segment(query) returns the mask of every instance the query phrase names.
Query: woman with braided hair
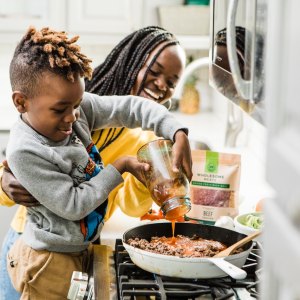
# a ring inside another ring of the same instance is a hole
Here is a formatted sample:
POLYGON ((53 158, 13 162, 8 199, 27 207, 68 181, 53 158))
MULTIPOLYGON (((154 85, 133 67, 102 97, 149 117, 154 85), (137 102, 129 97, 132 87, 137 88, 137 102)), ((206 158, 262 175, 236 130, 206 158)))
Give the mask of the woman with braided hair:
MULTIPOLYGON (((21 115, 11 130, 7 151, 7 165, 20 183, 40 204, 27 208, 26 226, 22 235, 13 245, 7 255, 8 271, 15 289, 21 293, 21 299, 66 299, 73 270, 86 271, 91 243, 98 238, 103 225, 107 207, 109 193, 123 182, 122 173, 129 172, 139 180, 143 181, 141 172, 149 168, 147 164, 139 163, 135 157, 124 154, 116 158, 104 167, 101 157, 91 138, 91 132, 108 127, 124 127, 133 128, 140 127, 146 130, 154 130, 156 135, 173 140, 174 169, 181 167, 186 170, 188 177, 192 178, 190 149, 186 131, 164 107, 142 97, 130 96, 101 96, 84 91, 84 83, 81 78, 91 78, 90 61, 75 43, 79 37, 69 39, 66 33, 51 30, 47 27, 39 31, 31 27, 16 48, 10 67, 10 74, 13 103, 21 115)), ((170 79, 158 76, 160 81, 154 84, 161 85, 154 91, 150 90, 150 83, 145 91, 150 94, 153 100, 160 101, 169 90, 160 82, 170 79)))
MULTIPOLYGON (((176 85, 183 72, 185 64, 185 53, 178 41, 171 33, 159 27, 153 26, 149 26, 136 31, 123 39, 111 52, 103 63, 96 67, 91 80, 86 82, 86 91, 102 95, 124 95, 128 94, 141 96, 152 100, 162 104, 169 101, 174 92, 176 85)), ((142 131, 140 128, 133 129, 123 128, 113 128, 111 129, 104 129, 93 132, 93 140, 100 152, 105 165, 117 158, 124 155, 136 155, 138 149, 146 143, 158 138, 151 132, 142 131)), ((120 207, 123 212, 132 217, 139 217, 148 212, 152 205, 153 201, 148 190, 135 177, 128 173, 123 176, 124 182, 110 193, 108 206, 107 219, 111 216, 116 207, 120 207)))

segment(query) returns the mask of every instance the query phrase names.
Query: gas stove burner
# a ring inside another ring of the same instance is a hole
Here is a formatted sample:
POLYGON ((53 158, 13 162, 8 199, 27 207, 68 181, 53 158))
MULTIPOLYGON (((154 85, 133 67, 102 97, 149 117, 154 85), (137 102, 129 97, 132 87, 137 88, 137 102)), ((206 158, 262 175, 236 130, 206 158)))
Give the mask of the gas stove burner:
POLYGON ((117 239, 114 253, 117 278, 118 296, 119 300, 133 300, 137 299, 142 300, 194 300, 198 299, 205 300, 213 299, 217 300, 226 299, 240 299, 247 300, 259 298, 258 290, 260 270, 259 265, 262 247, 258 242, 252 250, 243 268, 247 273, 246 279, 240 280, 235 280, 230 277, 226 277, 213 279, 186 279, 163 276, 151 273, 143 270, 132 263, 128 254, 122 244, 121 239, 117 239))

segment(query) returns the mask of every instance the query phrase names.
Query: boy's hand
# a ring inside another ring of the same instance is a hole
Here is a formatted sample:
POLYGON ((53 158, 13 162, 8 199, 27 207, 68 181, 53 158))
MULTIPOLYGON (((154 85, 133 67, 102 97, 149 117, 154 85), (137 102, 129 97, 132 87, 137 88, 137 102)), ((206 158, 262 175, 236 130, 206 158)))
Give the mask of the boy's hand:
POLYGON ((180 130, 175 133, 174 139, 175 141, 172 151, 173 157, 173 171, 178 172, 180 167, 182 167, 189 181, 192 179, 192 162, 191 151, 189 142, 188 137, 184 131, 180 130))
POLYGON ((138 162, 137 158, 132 156, 125 156, 121 158, 120 158, 112 164, 122 175, 124 172, 128 172, 132 174, 141 182, 145 185, 145 179, 144 181, 143 171, 147 171, 151 168, 150 167, 147 163, 144 163, 138 162))
POLYGON ((3 163, 4 169, 1 182, 2 188, 3 191, 7 194, 9 198, 15 202, 17 204, 22 205, 28 207, 36 206, 40 204, 39 203, 18 181, 14 176, 9 167, 6 160, 3 163))

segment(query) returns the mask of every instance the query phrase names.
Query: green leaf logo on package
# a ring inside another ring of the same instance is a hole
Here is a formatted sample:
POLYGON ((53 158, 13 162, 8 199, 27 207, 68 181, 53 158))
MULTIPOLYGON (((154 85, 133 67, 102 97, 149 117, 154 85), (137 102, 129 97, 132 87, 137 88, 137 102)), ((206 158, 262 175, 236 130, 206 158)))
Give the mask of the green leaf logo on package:
POLYGON ((219 158, 219 154, 218 152, 206 151, 206 159, 205 168, 205 172, 210 173, 216 173, 218 172, 219 158))

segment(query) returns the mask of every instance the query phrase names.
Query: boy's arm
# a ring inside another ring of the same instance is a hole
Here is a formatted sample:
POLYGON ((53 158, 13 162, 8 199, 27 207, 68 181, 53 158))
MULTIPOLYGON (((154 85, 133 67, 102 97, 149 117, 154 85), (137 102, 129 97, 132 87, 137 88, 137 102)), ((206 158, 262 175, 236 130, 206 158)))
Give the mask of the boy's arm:
POLYGON ((18 150, 8 153, 8 158, 9 166, 11 170, 29 193, 43 205, 57 215, 69 220, 80 220, 94 210, 106 200, 111 190, 123 181, 121 174, 115 167, 109 165, 88 181, 82 182, 79 186, 74 186, 74 182, 70 175, 62 172, 49 156, 44 157, 45 153, 41 154, 38 146, 35 151, 31 146, 30 150, 18 150))
POLYGON ((9 198, 7 194, 3 191, 1 181, 2 183, 2 177, 4 169, 4 167, 2 163, 0 163, 0 205, 9 206, 9 207, 15 205, 15 202, 9 198))
POLYGON ((89 124, 90 130, 96 130, 101 128, 114 127, 120 127, 135 128, 140 127, 144 130, 153 130, 156 136, 163 137, 174 141, 174 136, 177 131, 181 129, 187 133, 188 129, 179 122, 176 119, 164 106, 148 99, 136 96, 100 96, 88 93, 85 93, 84 99, 81 105, 81 117, 89 124))
POLYGON ((173 154, 173 166, 174 170, 182 166, 186 173, 189 180, 192 178, 191 159, 191 154, 189 142, 187 136, 189 129, 176 120, 175 116, 171 113, 162 105, 148 99, 136 96, 100 96, 88 93, 85 93, 81 106, 81 116, 83 123, 88 124, 90 130, 95 130, 104 127, 122 127, 133 128, 140 127, 144 130, 150 130, 154 131, 155 135, 161 137, 174 141, 173 154))

